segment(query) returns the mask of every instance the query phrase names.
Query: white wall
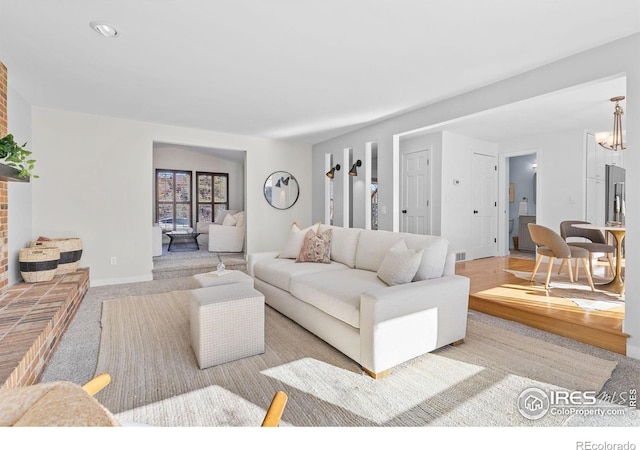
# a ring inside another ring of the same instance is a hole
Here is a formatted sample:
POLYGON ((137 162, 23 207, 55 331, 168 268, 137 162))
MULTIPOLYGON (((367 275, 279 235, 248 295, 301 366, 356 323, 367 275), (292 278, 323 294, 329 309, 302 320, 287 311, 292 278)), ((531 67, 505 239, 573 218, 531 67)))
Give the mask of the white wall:
MULTIPOLYGON (((8 284, 11 285, 22 280, 19 267, 19 253, 21 248, 28 247, 30 241, 34 239, 32 232, 32 183, 8 182, 9 207, 8 214, 8 253, 9 257, 8 266, 8 284)), ((8 125, 9 133, 13 134, 16 141, 21 145, 27 141, 26 149, 33 150, 31 139, 31 107, 16 91, 9 86, 7 99, 8 115, 8 125)), ((35 175, 39 174, 40 163, 35 152, 32 157, 36 160, 35 175)))
MULTIPOLYGON (((367 141, 378 141, 380 205, 390 211, 394 208, 393 186, 397 181, 394 177, 393 143, 394 137, 411 131, 432 126, 580 84, 625 74, 627 78, 626 124, 635 124, 640 120, 640 49, 640 33, 627 38, 583 52, 517 76, 369 126, 313 146, 313 220, 321 220, 324 191, 321 180, 323 155, 345 147, 357 148, 367 141)), ((562 217, 582 214, 584 202, 583 186, 568 182, 567 173, 572 181, 579 170, 584 175, 584 167, 573 162, 567 167, 567 160, 575 161, 573 152, 584 151, 583 143, 575 146, 573 137, 559 136, 560 142, 545 141, 541 144, 549 148, 538 162, 539 166, 538 215, 541 222, 556 227, 562 217)), ((626 265, 626 310, 625 331, 630 334, 627 354, 640 359, 640 240, 634 232, 629 232, 626 241, 627 256, 626 265)), ((640 204, 640 147, 640 128, 628 126, 625 162, 628 176, 627 225, 629 230, 640 230, 640 209, 632 206, 640 204)), ((393 215, 380 215, 380 229, 393 229, 393 215)), ((503 222, 507 224, 506 205, 502 204, 500 210, 504 213, 503 222)))
POLYGON ((311 221, 311 185, 308 173, 311 159, 308 145, 220 133, 41 108, 33 108, 33 149, 37 154, 39 179, 33 181, 33 234, 53 237, 74 236, 82 239, 84 248, 81 266, 90 268, 92 285, 119 283, 151 279, 152 262, 151 235, 153 191, 153 142, 247 151, 246 172, 247 252, 281 249, 286 238, 288 229, 294 220, 303 225, 311 221), (295 175, 300 185, 300 199, 291 209, 283 211, 271 207, 265 200, 263 194, 264 181, 270 173, 279 170, 288 171, 295 175), (110 256, 117 256, 117 265, 110 265, 110 256))
POLYGON ((476 139, 449 132, 443 132, 442 157, 442 207, 441 234, 449 240, 451 252, 466 252, 468 256, 471 256, 473 234, 472 229, 473 220, 472 187, 472 157, 474 153, 496 156, 498 152, 497 144, 476 139), (453 179, 461 181, 459 185, 454 185, 453 179))
MULTIPOLYGON (((521 153, 534 149, 538 152, 537 184, 539 197, 536 204, 536 222, 559 232, 560 223, 564 220, 583 220, 585 212, 586 190, 586 152, 584 140, 584 130, 576 130, 572 132, 550 134, 527 137, 509 142, 500 143, 500 152, 507 155, 511 152, 521 153)), ((516 198, 516 203, 521 199, 516 198)), ((532 204, 534 199, 529 199, 532 204)))

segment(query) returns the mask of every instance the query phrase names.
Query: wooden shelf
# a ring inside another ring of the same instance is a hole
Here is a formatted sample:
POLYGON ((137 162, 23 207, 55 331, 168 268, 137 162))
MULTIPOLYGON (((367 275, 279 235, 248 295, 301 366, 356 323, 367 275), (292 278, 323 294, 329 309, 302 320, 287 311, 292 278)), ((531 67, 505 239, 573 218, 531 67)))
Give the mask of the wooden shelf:
POLYGON ((19 182, 29 182, 31 178, 27 177, 18 177, 19 170, 16 169, 1 163, 0 164, 0 181, 19 182))

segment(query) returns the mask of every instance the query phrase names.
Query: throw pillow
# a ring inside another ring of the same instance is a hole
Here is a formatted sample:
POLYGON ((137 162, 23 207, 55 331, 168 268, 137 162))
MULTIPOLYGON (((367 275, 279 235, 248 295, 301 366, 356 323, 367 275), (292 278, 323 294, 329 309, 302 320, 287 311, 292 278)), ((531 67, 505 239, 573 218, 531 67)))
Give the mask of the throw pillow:
POLYGON ((332 236, 332 230, 327 230, 321 233, 310 230, 305 235, 304 241, 296 262, 330 263, 330 256, 332 236))
POLYGON ((235 214, 234 215, 237 221, 236 224, 237 227, 240 227, 245 226, 245 213, 246 212, 242 211, 235 214))
POLYGON ((291 227, 288 238, 283 250, 277 258, 296 259, 298 256, 303 244, 306 233, 310 230, 317 231, 319 224, 315 224, 311 226, 301 230, 298 225, 294 222, 291 227))
POLYGON ((214 222, 218 224, 223 224, 224 220, 228 214, 234 214, 238 212, 235 210, 220 210, 216 212, 214 222))
POLYGON ((377 272, 377 277, 390 286, 403 284, 411 282, 419 267, 422 259, 423 249, 417 250, 408 248, 404 239, 401 239, 389 249, 384 258, 377 272))
POLYGON ((234 215, 228 214, 227 214, 224 219, 223 223, 221 224, 224 226, 236 226, 237 220, 234 215))

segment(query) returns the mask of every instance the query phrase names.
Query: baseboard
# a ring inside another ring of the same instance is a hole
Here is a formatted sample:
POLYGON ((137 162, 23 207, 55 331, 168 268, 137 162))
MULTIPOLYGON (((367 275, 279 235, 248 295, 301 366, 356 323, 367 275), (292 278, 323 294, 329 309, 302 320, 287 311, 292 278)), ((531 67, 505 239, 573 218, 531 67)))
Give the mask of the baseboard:
POLYGON ((132 277, 119 278, 101 279, 97 280, 91 279, 89 284, 92 286, 101 286, 123 284, 147 281, 153 281, 153 274, 148 275, 132 277))

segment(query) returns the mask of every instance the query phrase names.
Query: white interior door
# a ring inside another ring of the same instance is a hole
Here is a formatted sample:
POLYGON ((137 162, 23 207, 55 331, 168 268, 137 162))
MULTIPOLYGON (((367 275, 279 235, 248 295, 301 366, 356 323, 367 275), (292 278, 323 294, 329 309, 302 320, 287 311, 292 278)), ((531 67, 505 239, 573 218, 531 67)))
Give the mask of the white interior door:
POLYGON ((430 149, 412 152, 406 152, 401 155, 401 165, 402 169, 401 176, 402 181, 400 227, 400 231, 417 234, 431 234, 431 211, 430 204, 431 188, 430 165, 430 149))
POLYGON ((472 169, 472 204, 473 210, 472 219, 471 246, 473 259, 495 256, 497 252, 497 194, 498 190, 497 181, 497 157, 474 153, 472 169))

